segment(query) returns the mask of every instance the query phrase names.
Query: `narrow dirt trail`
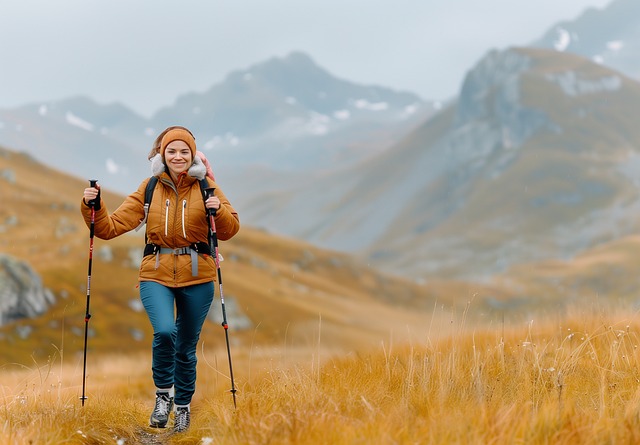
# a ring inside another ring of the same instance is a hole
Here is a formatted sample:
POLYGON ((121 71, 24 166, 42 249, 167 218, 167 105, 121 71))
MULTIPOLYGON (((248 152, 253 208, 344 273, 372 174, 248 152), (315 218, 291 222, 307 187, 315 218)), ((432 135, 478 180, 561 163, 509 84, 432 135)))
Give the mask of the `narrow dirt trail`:
POLYGON ((136 444, 143 445, 165 445, 169 443, 169 439, 172 435, 172 429, 167 429, 159 433, 151 432, 144 428, 139 428, 136 432, 136 444))

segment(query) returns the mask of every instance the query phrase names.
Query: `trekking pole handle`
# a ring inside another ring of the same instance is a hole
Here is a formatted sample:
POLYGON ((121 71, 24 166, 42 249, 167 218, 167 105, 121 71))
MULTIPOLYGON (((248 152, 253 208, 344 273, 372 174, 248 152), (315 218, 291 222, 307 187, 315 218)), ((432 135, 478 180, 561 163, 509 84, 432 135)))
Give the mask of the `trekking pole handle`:
MULTIPOLYGON (((89 179, 90 187, 95 188, 97 188, 97 184, 98 180, 94 179, 89 179)), ((89 201, 88 204, 90 207, 94 207, 96 203, 96 200, 95 199, 89 201)))
MULTIPOLYGON (((215 188, 211 187, 205 189, 204 194, 205 192, 205 200, 207 200, 212 197, 214 196, 214 194, 215 188)), ((209 208, 205 209, 207 210, 209 216, 215 216, 216 214, 216 209, 209 208)))

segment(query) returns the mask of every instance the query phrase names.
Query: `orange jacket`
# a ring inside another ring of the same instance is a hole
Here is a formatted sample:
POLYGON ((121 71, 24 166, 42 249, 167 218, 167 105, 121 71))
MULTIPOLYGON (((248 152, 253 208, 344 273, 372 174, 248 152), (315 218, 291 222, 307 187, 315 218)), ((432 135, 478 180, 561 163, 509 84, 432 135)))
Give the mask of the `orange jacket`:
MULTIPOLYGON (((153 195, 146 224, 147 242, 173 249, 187 246, 198 242, 209 244, 209 232, 208 219, 198 179, 186 174, 181 175, 176 186, 167 173, 161 173, 153 195)), ((169 287, 178 287, 192 285, 216 280, 216 267, 213 258, 208 255, 198 254, 197 275, 193 277, 191 258, 188 254, 177 255, 164 253, 157 255, 146 255, 140 264, 139 281, 154 281, 169 287)), ((94 235, 99 238, 107 240, 119 236, 136 228, 144 218, 144 201, 145 189, 149 179, 145 179, 135 192, 129 195, 119 207, 110 215, 104 202, 100 201, 100 209, 95 211, 94 235)), ((221 205, 216 213, 215 220, 216 233, 219 240, 228 240, 239 231, 239 217, 220 188, 211 179, 207 178, 209 185, 215 188, 215 195, 220 199, 221 205)), ((90 227, 91 209, 82 200, 81 209, 86 225, 90 227)))

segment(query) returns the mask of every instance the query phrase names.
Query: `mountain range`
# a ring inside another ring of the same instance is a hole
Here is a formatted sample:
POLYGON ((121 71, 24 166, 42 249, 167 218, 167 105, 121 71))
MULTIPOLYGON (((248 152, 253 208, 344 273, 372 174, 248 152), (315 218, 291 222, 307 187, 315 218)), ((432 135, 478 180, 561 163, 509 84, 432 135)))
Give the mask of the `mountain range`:
POLYGON ((417 123, 433 111, 433 104, 428 104, 414 94, 373 86, 363 86, 333 77, 302 53, 293 53, 285 57, 271 59, 246 69, 230 73, 225 80, 202 93, 192 93, 179 97, 173 106, 159 110, 149 119, 139 116, 122 104, 101 105, 84 96, 55 102, 36 103, 9 110, 0 110, 0 145, 27 152, 48 165, 79 176, 101 178, 105 186, 122 193, 128 193, 149 175, 150 169, 146 157, 157 134, 169 125, 186 125, 196 136, 199 149, 222 167, 217 170, 225 177, 238 173, 236 169, 257 166, 272 170, 295 171, 321 168, 332 169, 336 163, 351 163, 376 153, 406 128, 417 123))
POLYGON ((423 281, 444 278, 486 280, 517 265, 547 259, 570 259, 587 249, 632 233, 637 225, 638 132, 634 123, 639 92, 632 65, 617 64, 603 48, 616 48, 616 54, 633 54, 640 41, 634 34, 634 1, 616 0, 603 10, 588 10, 575 21, 558 24, 528 48, 492 49, 467 72, 458 96, 445 103, 428 102, 414 94, 337 79, 300 52, 275 58, 235 72, 205 92, 187 94, 146 120, 119 104, 102 105, 81 97, 53 103, 33 104, 0 112, 0 144, 28 153, 46 164, 84 178, 99 178, 104 187, 126 194, 150 173, 146 155, 157 132, 169 124, 183 124, 195 131, 198 145, 212 162, 218 181, 248 225, 311 242, 319 246, 355 254, 379 269, 423 281))

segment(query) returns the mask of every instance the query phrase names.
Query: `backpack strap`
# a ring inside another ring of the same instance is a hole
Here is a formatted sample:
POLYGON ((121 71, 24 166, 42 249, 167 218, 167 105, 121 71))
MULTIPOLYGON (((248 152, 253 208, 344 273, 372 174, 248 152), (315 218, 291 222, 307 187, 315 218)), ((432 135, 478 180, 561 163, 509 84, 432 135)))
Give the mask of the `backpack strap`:
MULTIPOLYGON (((151 176, 147 184, 145 189, 144 206, 144 216, 140 223, 135 229, 136 232, 145 225, 148 217, 149 209, 153 194, 157 184, 158 180, 158 176, 151 176)), ((199 180, 199 183, 203 200, 206 200, 206 191, 210 186, 206 177, 199 180)), ((210 226, 210 220, 207 217, 207 221, 210 226)))
POLYGON ((145 225, 148 217, 149 209, 154 190, 158 181, 158 177, 152 176, 149 180, 147 184, 145 189, 144 206, 144 216, 139 225, 135 229, 136 232, 145 225))

